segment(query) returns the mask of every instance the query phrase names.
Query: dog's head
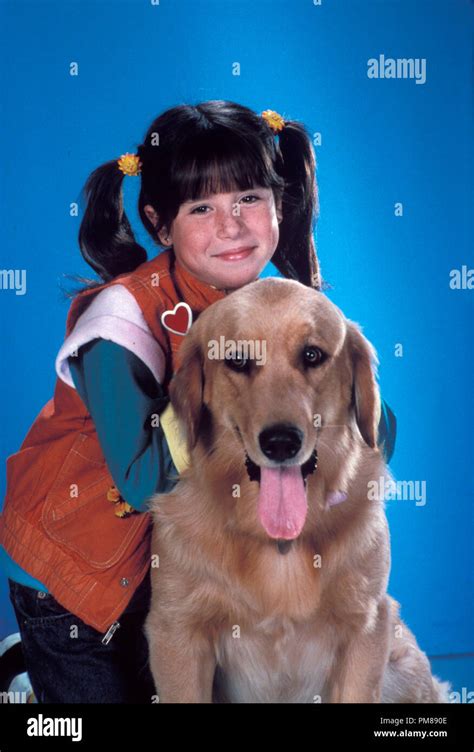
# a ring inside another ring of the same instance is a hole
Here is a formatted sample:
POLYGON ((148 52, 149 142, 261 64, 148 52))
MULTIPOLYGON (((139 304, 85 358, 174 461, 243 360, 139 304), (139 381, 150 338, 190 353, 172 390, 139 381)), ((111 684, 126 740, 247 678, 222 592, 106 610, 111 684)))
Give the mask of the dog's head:
POLYGON ((190 453, 200 444, 209 452, 216 442, 227 442, 236 462, 246 463, 250 478, 259 482, 259 519, 270 536, 279 539, 294 539, 301 532, 306 516, 305 478, 316 467, 318 438, 323 433, 336 443, 347 432, 360 444, 375 448, 380 410, 380 399, 375 377, 376 353, 357 325, 347 320, 338 308, 323 295, 295 281, 265 278, 232 293, 203 312, 184 340, 180 352, 181 365, 170 384, 170 396, 175 411, 185 425, 190 453))

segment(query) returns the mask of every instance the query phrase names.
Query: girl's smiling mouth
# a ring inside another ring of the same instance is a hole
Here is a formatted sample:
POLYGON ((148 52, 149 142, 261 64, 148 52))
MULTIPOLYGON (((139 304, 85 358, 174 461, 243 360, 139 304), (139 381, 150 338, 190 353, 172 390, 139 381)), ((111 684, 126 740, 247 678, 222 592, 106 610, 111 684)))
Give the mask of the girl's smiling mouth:
POLYGON ((251 246, 249 247, 244 247, 236 248, 220 254, 216 254, 215 258, 216 257, 220 258, 227 261, 236 261, 244 259, 248 257, 257 246, 251 246))

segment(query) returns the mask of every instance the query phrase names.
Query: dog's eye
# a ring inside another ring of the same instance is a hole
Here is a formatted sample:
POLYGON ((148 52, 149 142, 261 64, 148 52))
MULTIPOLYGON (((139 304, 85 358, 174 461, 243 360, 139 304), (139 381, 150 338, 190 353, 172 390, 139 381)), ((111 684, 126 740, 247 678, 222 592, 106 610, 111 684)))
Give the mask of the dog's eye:
POLYGON ((225 359, 225 364, 232 370, 239 372, 248 372, 250 368, 250 361, 241 355, 238 354, 233 357, 229 357, 225 359))
POLYGON ((303 351, 303 361, 306 366, 315 367, 321 365, 325 361, 327 357, 325 353, 318 347, 314 346, 306 346, 303 351))

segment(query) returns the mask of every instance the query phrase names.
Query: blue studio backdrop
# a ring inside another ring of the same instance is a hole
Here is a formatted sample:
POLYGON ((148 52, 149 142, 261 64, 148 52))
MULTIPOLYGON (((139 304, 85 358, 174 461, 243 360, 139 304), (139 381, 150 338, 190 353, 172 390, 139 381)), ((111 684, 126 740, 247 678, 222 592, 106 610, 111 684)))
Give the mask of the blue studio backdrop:
MULTIPOLYGON (((5 457, 17 451, 35 416, 54 392, 54 361, 64 336, 68 304, 60 292, 64 272, 94 276, 80 255, 77 239, 80 219, 69 212, 90 172, 104 162, 136 149, 151 121, 167 107, 211 99, 230 99, 260 111, 273 108, 287 118, 301 120, 313 135, 317 157, 321 212, 316 235, 322 271, 331 299, 359 324, 378 352, 381 393, 397 416, 398 434, 391 469, 395 478, 419 490, 416 498, 395 498, 387 504, 392 544, 391 594, 402 603, 402 615, 430 657, 463 656, 473 652, 472 572, 473 472, 472 326, 474 306, 474 261, 470 239, 472 203, 472 123, 471 75, 473 5, 467 0, 363 0, 222 0, 48 1, 0 2, 2 67, 1 171, 2 269, 26 270, 26 294, 0 289, 2 364, 1 500, 5 489, 5 457), (413 59, 412 75, 389 78, 385 60, 413 59), (71 63, 78 63, 78 76, 69 75, 71 63)), ((139 241, 153 254, 157 252, 141 224, 136 209, 139 179, 124 180, 125 207, 139 241)), ((0 574, 0 639, 17 628, 8 598, 6 578, 0 574)), ((442 661, 436 664, 438 675, 456 682, 455 669, 444 670, 442 661)))

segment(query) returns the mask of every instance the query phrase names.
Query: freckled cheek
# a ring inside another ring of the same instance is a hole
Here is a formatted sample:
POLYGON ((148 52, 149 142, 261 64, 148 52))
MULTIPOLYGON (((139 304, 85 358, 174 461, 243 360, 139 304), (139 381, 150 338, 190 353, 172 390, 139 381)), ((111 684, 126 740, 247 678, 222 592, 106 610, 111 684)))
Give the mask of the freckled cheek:
POLYGON ((277 241, 279 236, 278 222, 272 220, 271 215, 270 217, 267 212, 261 215, 253 217, 247 224, 259 237, 273 241, 277 241))
POLYGON ((181 253, 190 261, 195 260, 197 256, 205 254, 210 242, 210 235, 209 231, 203 231, 202 227, 197 230, 189 227, 175 238, 175 249, 177 245, 181 249, 181 253))

